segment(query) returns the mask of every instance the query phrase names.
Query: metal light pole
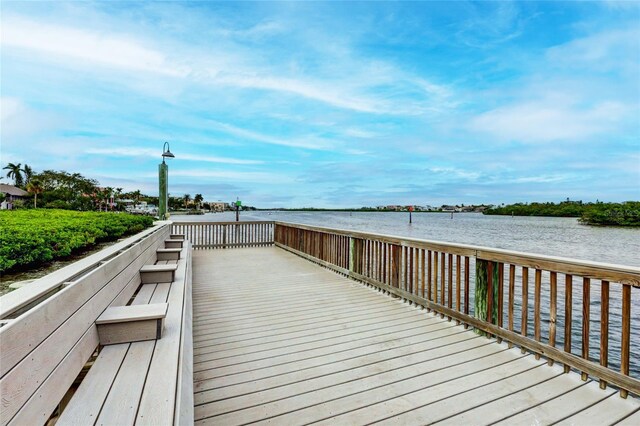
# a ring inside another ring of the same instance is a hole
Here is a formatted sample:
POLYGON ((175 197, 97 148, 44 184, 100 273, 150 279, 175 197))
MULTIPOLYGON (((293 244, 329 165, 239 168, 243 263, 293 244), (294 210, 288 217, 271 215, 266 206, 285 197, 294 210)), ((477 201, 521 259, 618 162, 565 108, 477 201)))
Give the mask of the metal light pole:
POLYGON ((166 220, 168 216, 167 214, 168 210, 168 166, 165 162, 165 158, 175 158, 174 154, 171 153, 169 149, 169 143, 165 142, 163 146, 162 162, 159 166, 159 197, 158 214, 160 220, 166 220))

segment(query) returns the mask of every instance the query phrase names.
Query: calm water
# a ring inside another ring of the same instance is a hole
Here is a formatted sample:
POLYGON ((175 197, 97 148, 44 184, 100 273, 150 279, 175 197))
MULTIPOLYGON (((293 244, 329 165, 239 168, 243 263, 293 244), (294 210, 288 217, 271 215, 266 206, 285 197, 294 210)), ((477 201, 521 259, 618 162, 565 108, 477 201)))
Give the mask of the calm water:
MULTIPOLYGON (((632 229, 608 227, 594 227, 579 224, 575 218, 514 217, 504 216, 489 216, 473 213, 455 213, 452 220, 450 214, 442 213, 413 213, 413 224, 408 224, 408 213, 383 212, 379 213, 355 212, 259 212, 241 212, 240 220, 275 220, 336 228, 357 230, 432 240, 476 245, 550 255, 636 266, 640 266, 640 228, 632 229)), ((235 214, 230 212, 193 216, 172 216, 171 221, 235 221, 235 214)))
MULTIPOLYGON (((471 213, 457 213, 453 215, 442 213, 413 213, 413 224, 408 224, 408 213, 383 212, 379 213, 358 212, 241 212, 241 221, 258 220, 275 220, 344 229, 348 229, 448 242, 467 244, 626 265, 640 266, 640 229, 588 226, 579 224, 575 218, 559 218, 488 216, 471 213)), ((610 295, 609 364, 611 368, 619 368, 620 360, 619 354, 621 322, 620 285, 611 284, 610 295)), ((640 290, 632 289, 632 300, 631 375, 640 379, 640 298, 640 290)), ((591 310, 590 315, 591 329, 590 358, 597 361, 599 356, 600 314, 600 284, 594 280, 591 290, 591 310)), ((580 355, 582 314, 581 310, 582 290, 582 281, 574 277, 573 297, 572 353, 580 355)), ((547 339, 549 322, 549 274, 544 272, 541 308, 541 325, 543 341, 547 339)), ((564 278, 561 274, 558 278, 558 318, 557 347, 563 347, 564 305, 564 278)), ((230 212, 196 216, 175 216, 170 219, 177 221, 235 221, 235 214, 230 212)), ((520 332, 521 302, 521 273, 517 267, 515 300, 515 331, 520 332)), ((529 285, 529 316, 528 335, 533 336, 534 273, 530 270, 529 285)), ((471 283, 475 280, 473 264, 471 270, 471 283)), ((505 323, 508 315, 504 312, 505 323)))

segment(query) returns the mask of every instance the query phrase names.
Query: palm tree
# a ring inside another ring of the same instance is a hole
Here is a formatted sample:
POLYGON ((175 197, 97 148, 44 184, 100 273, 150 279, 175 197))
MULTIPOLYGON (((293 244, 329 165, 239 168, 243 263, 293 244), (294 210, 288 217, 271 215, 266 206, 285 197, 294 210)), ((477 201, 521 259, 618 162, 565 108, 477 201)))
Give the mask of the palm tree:
POLYGON ((41 182, 36 178, 32 179, 27 183, 26 188, 28 192, 34 194, 34 208, 37 208, 37 198, 38 194, 41 194, 44 190, 44 189, 41 182))
POLYGON ((139 204, 142 194, 140 190, 137 190, 131 193, 131 194, 135 201, 136 201, 135 204, 137 206, 139 204))
POLYGON ((123 188, 119 187, 117 188, 115 188, 115 201, 116 207, 118 204, 118 200, 120 200, 122 196, 123 190, 123 188))
POLYGON ((22 187, 24 182, 23 181, 22 170, 20 167, 21 163, 16 164, 12 163, 7 163, 9 164, 2 169, 8 170, 6 177, 14 179, 14 185, 17 187, 22 187))
POLYGON ((194 202, 196 203, 198 211, 200 208, 200 206, 203 200, 203 198, 202 194, 196 194, 194 198, 194 202))
POLYGON ((113 195, 113 191, 115 190, 111 187, 106 187, 101 191, 102 201, 104 201, 105 207, 105 212, 113 209, 113 206, 111 202, 113 195))
POLYGON ((107 211, 108 203, 109 192, 108 189, 104 188, 98 188, 96 196, 98 204, 98 211, 102 211, 103 205, 104 204, 105 212, 107 211))
POLYGON ((29 165, 25 164, 23 170, 22 168, 22 172, 24 172, 24 184, 27 185, 29 184, 33 176, 33 170, 29 165))
POLYGON ((191 197, 190 194, 186 194, 183 196, 183 200, 184 202, 185 208, 188 208, 189 201, 191 201, 191 197))

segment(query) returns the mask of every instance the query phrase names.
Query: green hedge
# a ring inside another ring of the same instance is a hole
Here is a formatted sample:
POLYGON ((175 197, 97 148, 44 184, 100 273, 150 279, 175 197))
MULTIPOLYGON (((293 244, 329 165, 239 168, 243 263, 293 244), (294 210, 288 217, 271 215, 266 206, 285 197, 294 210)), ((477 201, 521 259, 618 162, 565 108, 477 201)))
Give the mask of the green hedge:
POLYGON ((54 259, 64 257, 99 242, 114 240, 126 235, 136 233, 152 225, 153 219, 146 216, 136 216, 124 213, 80 212, 64 210, 29 210, 0 211, 0 272, 29 265, 45 263, 54 259))

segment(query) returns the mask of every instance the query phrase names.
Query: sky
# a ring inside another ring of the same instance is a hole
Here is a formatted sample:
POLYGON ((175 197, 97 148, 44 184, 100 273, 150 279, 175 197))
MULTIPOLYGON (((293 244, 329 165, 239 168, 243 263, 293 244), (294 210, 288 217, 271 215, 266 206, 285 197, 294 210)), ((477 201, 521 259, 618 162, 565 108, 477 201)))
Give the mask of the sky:
POLYGON ((241 199, 244 204, 262 207, 352 207, 397 204, 436 205, 575 200, 640 201, 640 2, 587 1, 575 2, 204 2, 1 2, 0 21, 0 163, 26 163, 37 171, 51 169, 82 173, 104 185, 158 195, 158 168, 165 140, 176 157, 169 161, 169 193, 174 196, 202 194, 209 201, 241 199))

